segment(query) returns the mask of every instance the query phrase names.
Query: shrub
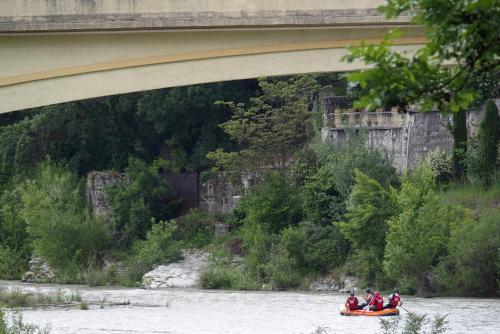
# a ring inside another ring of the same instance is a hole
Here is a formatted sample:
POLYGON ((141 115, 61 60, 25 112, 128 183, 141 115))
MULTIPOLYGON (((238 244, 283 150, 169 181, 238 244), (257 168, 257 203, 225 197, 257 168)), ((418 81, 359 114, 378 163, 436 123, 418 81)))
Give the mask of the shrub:
POLYGON ((201 287, 209 289, 234 289, 247 288, 247 280, 242 272, 231 260, 227 255, 213 255, 208 264, 200 276, 200 281, 201 287))
POLYGON ((242 200, 240 207, 246 211, 246 216, 245 221, 249 224, 258 224, 266 231, 270 233, 278 233, 281 229, 291 225, 297 224, 301 219, 301 210, 300 199, 298 195, 298 189, 290 183, 286 176, 277 172, 274 172, 269 174, 264 183, 253 190, 251 194, 242 200))
POLYGON ((393 217, 388 221, 387 241, 384 258, 384 269, 388 276, 399 283, 406 281, 417 287, 417 293, 427 292, 430 288, 428 284, 426 275, 434 270, 437 265, 447 254, 447 247, 450 231, 450 226, 456 224, 463 219, 463 211, 455 208, 442 205, 435 193, 433 175, 423 168, 419 168, 412 176, 408 174, 404 176, 401 190, 397 196, 397 202, 401 212, 393 217))
POLYGON ((331 225, 327 226, 317 225, 310 222, 301 222, 298 227, 289 227, 282 232, 280 240, 280 244, 296 262, 298 271, 311 271, 325 272, 332 268, 342 265, 344 263, 346 254, 348 250, 348 245, 336 227, 331 225))
POLYGON ((182 254, 181 252, 180 245, 178 241, 173 240, 172 236, 175 230, 175 222, 165 222, 161 221, 156 224, 153 219, 151 229, 147 234, 145 241, 137 241, 134 247, 134 251, 136 260, 145 264, 150 267, 155 264, 172 262, 180 258, 182 254))
POLYGON ((253 278, 260 282, 267 278, 266 268, 266 264, 269 260, 270 256, 270 251, 273 244, 277 242, 277 236, 272 234, 265 233, 261 225, 246 223, 243 227, 242 236, 243 234, 243 247, 245 254, 245 258, 246 272, 253 278))
POLYGON ((74 174, 59 166, 46 162, 41 165, 36 178, 27 182, 22 192, 23 207, 21 213, 28 225, 28 231, 33 241, 33 246, 36 253, 48 261, 53 268, 63 272, 75 274, 83 268, 87 267, 100 256, 107 245, 107 235, 105 226, 102 222, 92 217, 85 204, 80 181, 74 174))
POLYGON ((11 324, 7 326, 7 321, 6 321, 4 312, 0 308, 0 334, 50 334, 50 328, 44 328, 42 329, 37 326, 30 324, 24 322, 22 315, 19 311, 14 311, 9 322, 11 324))
POLYGON ((22 203, 21 196, 21 185, 13 189, 6 188, 0 197, 0 278, 7 279, 20 279, 22 274, 28 269, 28 262, 32 252, 32 248, 31 241, 28 234, 26 221, 21 216, 22 203))
POLYGON ((160 220, 169 220, 176 216, 182 204, 181 200, 176 198, 165 180, 159 176, 153 168, 148 168, 144 162, 138 159, 130 158, 126 173, 129 178, 130 182, 120 183, 108 188, 107 192, 110 204, 111 212, 111 219, 114 231, 114 238, 117 245, 123 247, 129 247, 136 239, 144 239, 151 226, 151 217, 160 220))
POLYGON ((210 243, 213 237, 213 230, 215 218, 210 214, 197 209, 191 209, 188 213, 176 220, 176 228, 174 233, 174 237, 176 240, 180 240, 188 247, 200 248, 210 243))
POLYGON ((467 220, 460 224, 452 231, 449 246, 449 254, 445 261, 441 262, 439 276, 449 293, 470 296, 492 296, 497 295, 500 291, 499 287, 498 275, 500 268, 498 249, 498 245, 500 245, 500 226, 498 218, 500 215, 500 209, 485 212, 480 216, 478 221, 467 220))
POLYGON ((394 169, 389 158, 374 149, 366 147, 364 134, 355 133, 350 131, 346 142, 340 145, 334 145, 326 143, 316 143, 313 147, 321 164, 316 174, 310 177, 304 186, 304 210, 308 220, 328 224, 334 221, 343 221, 346 210, 346 203, 355 183, 355 169, 359 170, 385 187, 395 182, 396 177, 394 169))
POLYGON ((348 240, 352 242, 354 249, 369 249, 375 252, 376 257, 382 258, 384 250, 387 227, 386 220, 396 213, 396 206, 394 193, 385 189, 375 180, 370 178, 365 174, 356 169, 355 174, 355 185, 347 201, 347 221, 338 224, 341 232, 348 240))
POLYGON ((0 244, 0 278, 5 279, 10 279, 15 280, 19 279, 26 270, 27 269, 26 260, 20 253, 12 249, 7 246, 0 244))
POLYGON ((430 151, 426 156, 424 160, 424 164, 427 169, 432 172, 435 176, 436 181, 441 182, 445 182, 449 180, 453 175, 453 168, 452 155, 438 148, 437 149, 430 151))
POLYGON ((382 334, 427 334, 425 333, 434 334, 441 334, 447 332, 449 328, 447 325, 446 316, 436 315, 431 321, 426 314, 420 314, 409 312, 402 329, 400 327, 400 317, 394 317, 391 319, 380 319, 380 330, 382 334))
POLYGON ((302 277, 296 268, 297 268, 297 262, 289 255, 287 250, 278 246, 274 251, 270 261, 266 266, 266 270, 270 278, 270 282, 273 289, 278 290, 283 290, 291 288, 296 288, 300 286, 302 282, 302 277))

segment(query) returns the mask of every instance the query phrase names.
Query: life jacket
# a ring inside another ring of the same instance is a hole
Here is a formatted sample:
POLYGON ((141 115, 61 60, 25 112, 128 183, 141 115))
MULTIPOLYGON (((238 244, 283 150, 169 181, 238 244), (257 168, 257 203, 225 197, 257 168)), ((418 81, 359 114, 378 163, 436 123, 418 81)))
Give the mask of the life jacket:
POLYGON ((378 297, 374 297, 374 305, 376 310, 382 310, 384 306, 383 303, 383 298, 379 296, 378 297))
POLYGON ((383 298, 381 297, 380 296, 378 292, 375 292, 373 299, 370 301, 369 305, 374 307, 372 309, 379 310, 383 309, 383 298))
POLYGON ((351 310, 356 310, 358 306, 358 299, 356 297, 352 296, 348 298, 347 301, 348 308, 351 310))
POLYGON ((390 300, 390 305, 394 307, 398 306, 398 305, 400 301, 400 297, 398 293, 393 293, 393 294, 390 300))

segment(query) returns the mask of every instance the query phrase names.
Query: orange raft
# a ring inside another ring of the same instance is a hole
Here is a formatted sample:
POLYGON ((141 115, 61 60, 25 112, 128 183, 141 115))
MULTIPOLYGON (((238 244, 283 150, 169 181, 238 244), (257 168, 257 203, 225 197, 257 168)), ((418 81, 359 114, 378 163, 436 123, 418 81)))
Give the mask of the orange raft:
POLYGON ((399 315, 399 310, 396 308, 389 308, 377 311, 365 310, 348 310, 345 305, 341 305, 340 308, 340 313, 341 315, 350 316, 394 316, 399 315))

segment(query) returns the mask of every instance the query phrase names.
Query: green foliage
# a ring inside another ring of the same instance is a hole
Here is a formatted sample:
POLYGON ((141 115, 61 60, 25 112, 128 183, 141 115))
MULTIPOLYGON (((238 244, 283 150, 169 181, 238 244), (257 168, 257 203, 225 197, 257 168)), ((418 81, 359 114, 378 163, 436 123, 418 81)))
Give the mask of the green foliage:
POLYGON ((5 318, 5 314, 2 308, 0 308, 0 334, 7 334, 7 324, 5 318))
POLYGON ((181 258, 181 251, 179 242, 174 240, 172 237, 176 227, 174 222, 165 222, 161 221, 156 223, 152 219, 151 226, 151 230, 147 232, 146 240, 142 241, 137 241, 134 247, 134 251, 137 261, 145 264, 151 268, 154 264, 166 263, 174 261, 181 258))
POLYGON ((347 221, 338 224, 340 230, 347 239, 352 242, 353 247, 357 249, 368 249, 375 250, 375 255, 381 258, 385 247, 385 238, 387 230, 386 220, 393 216, 396 212, 396 202, 395 195, 392 190, 387 190, 382 187, 379 182, 370 178, 358 170, 355 170, 355 185, 351 193, 347 202, 347 221))
POLYGON ((464 175, 466 164, 467 149, 468 147, 467 143, 468 139, 467 134, 467 117, 466 110, 462 109, 453 114, 453 120, 451 128, 451 133, 453 137, 454 141, 454 145, 452 154, 453 170, 455 178, 462 178, 464 175))
POLYGON ((20 213, 22 208, 21 193, 21 186, 13 188, 11 187, 6 187, 0 197, 0 277, 7 279, 19 279, 24 271, 26 271, 28 262, 31 255, 31 241, 28 234, 26 221, 22 218, 20 213))
POLYGON ((441 280, 451 294, 463 294, 467 296, 495 296, 500 291, 497 279, 497 274, 500 270, 498 259, 498 246, 500 243, 500 225, 498 222, 500 211, 499 209, 484 212, 477 221, 467 220, 452 230, 449 245, 449 254, 446 259, 441 263, 439 272, 441 280))
POLYGON ((404 175, 401 190, 397 196, 397 201, 400 212, 387 221, 389 227, 386 240, 387 240, 384 257, 384 269, 388 276, 399 283, 407 281, 417 288, 417 292, 424 292, 429 289, 425 277, 426 273, 432 272, 435 267, 447 254, 447 248, 450 232, 450 226, 454 225, 465 218, 461 210, 455 208, 441 205, 435 192, 435 187, 432 174, 423 168, 419 168, 413 175, 404 175))
POLYGON ((327 272, 327 271, 343 264, 348 250, 348 245, 337 228, 331 225, 324 226, 315 224, 310 222, 302 222, 296 227, 290 227, 282 231, 279 243, 279 245, 287 251, 289 256, 294 260, 299 271, 327 272))
POLYGON ((326 224, 336 221, 342 221, 346 212, 346 203, 355 183, 355 169, 359 170, 378 182, 383 186, 387 186, 395 181, 395 171, 388 157, 373 149, 365 147, 365 137, 363 133, 359 134, 348 132, 348 138, 341 146, 336 146, 323 143, 315 143, 313 148, 317 155, 321 165, 314 174, 306 180, 304 187, 304 210, 309 220, 326 224))
POLYGON ((206 157, 206 153, 219 147, 230 151, 233 145, 226 134, 218 125, 228 120, 231 114, 224 106, 213 104, 217 100, 234 100, 246 102, 250 95, 254 94, 257 88, 257 80, 245 80, 234 82, 227 82, 181 87, 93 99, 50 106, 23 112, 4 114, 0 116, 0 184, 6 184, 12 176, 19 175, 25 177, 30 175, 47 154, 81 176, 93 170, 123 170, 127 165, 129 156, 136 156, 148 162, 160 155, 170 163, 170 167, 175 171, 186 169, 198 171, 212 167, 212 163, 206 157))
POLYGON ((144 162, 134 158, 130 158, 126 172, 129 182, 118 183, 107 189, 111 210, 111 218, 115 243, 122 247, 130 246, 136 239, 144 239, 151 226, 151 218, 162 220, 167 220, 175 217, 181 206, 181 201, 175 198, 173 193, 165 180, 158 175, 152 168, 148 168, 144 162))
POLYGON ((347 206, 346 221, 337 224, 344 237, 352 243, 352 254, 344 268, 349 272, 354 273, 368 285, 372 285, 376 283, 380 286, 386 286, 387 280, 382 270, 382 263, 386 242, 387 225, 386 221, 396 214, 398 210, 395 195, 394 189, 385 190, 376 180, 370 178, 358 170, 355 170, 355 185, 347 201, 347 206))
POLYGON ((372 67, 367 70, 349 75, 349 80, 360 84, 362 97, 357 106, 372 109, 377 107, 398 106, 405 108, 410 104, 423 100, 423 110, 429 110, 435 106, 440 110, 456 112, 466 109, 476 97, 484 93, 477 83, 492 73, 498 73, 499 67, 497 59, 500 49, 497 39, 499 24, 500 6, 494 1, 467 1, 389 0, 381 9, 388 18, 409 14, 415 23, 426 28, 427 41, 425 46, 414 54, 402 54, 390 48, 395 32, 390 33, 378 46, 365 43, 358 47, 350 47, 350 54, 346 57, 347 61, 361 60, 372 67), (450 61, 456 65, 449 66, 450 61))
POLYGON ((393 317, 390 319, 380 319, 380 329, 382 334, 441 334, 447 332, 449 328, 446 320, 446 316, 436 315, 431 321, 427 314, 420 314, 408 312, 405 322, 402 329, 400 327, 400 317, 393 317))
POLYGON ((266 267, 266 272, 269 278, 271 286, 274 290, 284 290, 292 288, 296 288, 300 286, 302 282, 302 276, 297 269, 297 263, 294 258, 291 257, 287 250, 279 246, 272 250, 272 254, 269 262, 266 267))
POLYGON ((212 289, 257 289, 258 287, 250 280, 248 278, 236 264, 232 262, 231 258, 226 254, 216 254, 211 257, 207 266, 200 276, 200 283, 203 288, 212 289))
POLYGON ((15 280, 20 279, 22 275, 27 268, 27 259, 18 252, 12 249, 5 245, 0 244, 0 278, 5 279, 10 279, 15 280))
POLYGON ((102 222, 93 218, 86 207, 80 180, 73 173, 48 161, 40 165, 36 178, 27 182, 22 192, 23 207, 21 211, 21 215, 28 225, 28 231, 33 241, 33 246, 35 253, 47 260, 53 268, 63 271, 75 273, 79 270, 86 267, 101 256, 107 245, 107 235, 105 226, 102 222))
POLYGON ((495 102, 491 100, 489 100, 486 106, 485 116, 480 127, 480 145, 482 160, 482 169, 484 174, 483 179, 483 184, 486 186, 491 186, 493 176, 495 173, 497 165, 500 139, 500 117, 495 102))
POLYGON ((265 181, 255 189, 246 197, 241 201, 240 209, 245 211, 246 215, 245 222, 251 225, 256 224, 262 226, 263 230, 270 233, 277 233, 282 229, 288 226, 298 224, 301 219, 301 212, 300 197, 298 196, 299 190, 290 182, 286 176, 277 172, 269 174, 265 181))
POLYGON ((182 240, 183 245, 194 248, 200 248, 210 243, 213 238, 213 231, 215 219, 213 215, 198 209, 192 209, 186 214, 176 220, 176 225, 177 227, 174 232, 174 239, 178 240, 182 240))
POLYGON ((218 166, 233 170, 240 170, 244 171, 264 169, 285 170, 290 161, 300 150, 306 142, 311 132, 309 120, 311 114, 308 110, 308 97, 318 88, 313 76, 294 76, 283 79, 259 79, 259 86, 262 92, 260 96, 251 98, 249 104, 230 102, 225 103, 233 112, 231 119, 221 125, 230 138, 239 144, 239 152, 228 152, 224 150, 215 150, 208 157, 215 160, 218 166))
POLYGON ((20 311, 14 311, 10 318, 11 318, 8 325, 4 313, 0 308, 0 334, 50 334, 50 328, 44 328, 42 329, 37 326, 30 324, 24 322, 22 315, 20 311))
POLYGON ((452 175, 453 170, 452 165, 452 157, 448 153, 438 148, 431 151, 426 155, 423 163, 426 168, 433 173, 437 182, 446 182, 450 180, 452 175))

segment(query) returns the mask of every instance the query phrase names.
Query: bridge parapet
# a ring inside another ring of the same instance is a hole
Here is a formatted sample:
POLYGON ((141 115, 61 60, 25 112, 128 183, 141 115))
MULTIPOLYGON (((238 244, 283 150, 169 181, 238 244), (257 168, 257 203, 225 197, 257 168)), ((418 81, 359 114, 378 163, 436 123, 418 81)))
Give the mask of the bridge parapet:
POLYGON ((409 24, 409 17, 401 17, 396 20, 389 21, 375 9, 382 4, 382 0, 311 0, 305 1, 297 0, 144 0, 17 0, 15 1, 0 1, 0 34, 21 33, 83 31, 200 29, 283 27, 294 27, 374 25, 388 25, 409 24))

